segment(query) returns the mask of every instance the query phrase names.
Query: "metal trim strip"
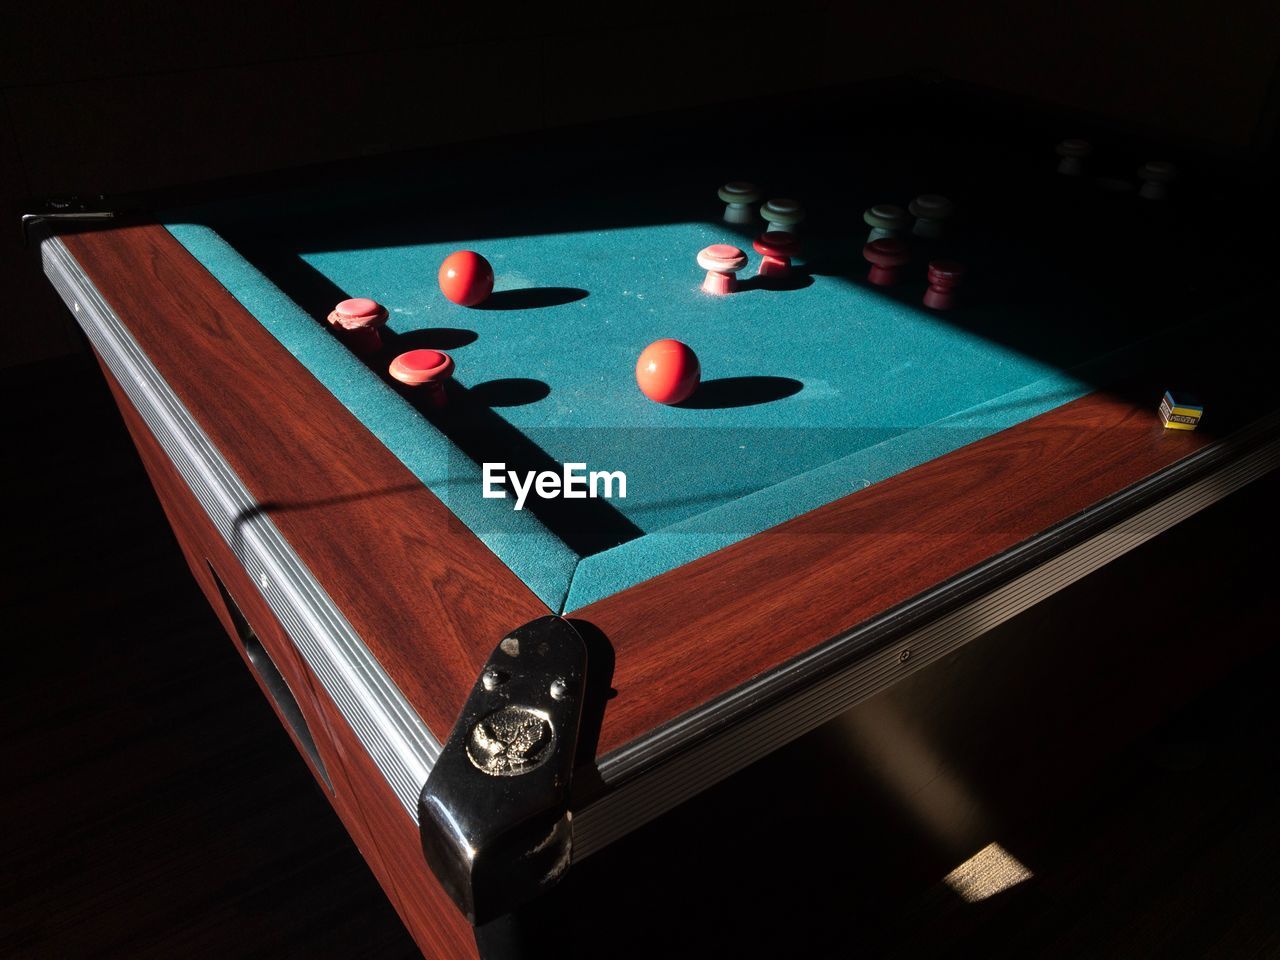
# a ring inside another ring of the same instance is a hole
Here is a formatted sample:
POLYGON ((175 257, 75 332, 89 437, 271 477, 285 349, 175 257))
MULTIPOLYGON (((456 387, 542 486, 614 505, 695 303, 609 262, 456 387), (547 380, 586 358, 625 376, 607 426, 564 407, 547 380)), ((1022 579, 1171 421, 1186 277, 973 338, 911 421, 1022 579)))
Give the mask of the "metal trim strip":
MULTIPOLYGON (((899 638, 873 648, 866 655, 831 671, 797 693, 691 743, 699 716, 666 742, 659 760, 653 737, 637 743, 643 756, 600 761, 601 773, 606 781, 623 777, 633 765, 643 770, 574 815, 574 858, 583 859, 725 778, 982 635, 1280 465, 1280 439, 1271 438, 1263 444, 1008 581, 899 638)), ((802 663, 780 669, 730 694, 738 702, 762 702, 769 682, 806 666, 802 663)), ((837 639, 818 653, 870 646, 880 624, 871 623, 837 639)), ((1265 433, 1277 423, 1271 416, 1249 433, 1265 433)), ((1060 540, 1065 532, 1057 529, 1041 539, 1060 540)), ((1231 447, 1241 438, 1232 438, 1215 447, 1231 447)))
POLYGON ((41 249, 45 272, 233 553, 249 573, 263 597, 415 823, 418 796, 441 746, 355 631, 158 372, 150 360, 59 239, 43 239, 41 249))

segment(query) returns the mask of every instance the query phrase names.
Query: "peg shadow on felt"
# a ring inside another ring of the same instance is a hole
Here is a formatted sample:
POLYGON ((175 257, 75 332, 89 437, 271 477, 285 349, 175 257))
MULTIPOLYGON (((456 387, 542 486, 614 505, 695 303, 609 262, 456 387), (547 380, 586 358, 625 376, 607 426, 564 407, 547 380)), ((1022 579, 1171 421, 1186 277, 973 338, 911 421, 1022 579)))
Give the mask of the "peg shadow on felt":
POLYGON ((416 349, 430 349, 448 351, 469 345, 478 339, 478 335, 473 331, 460 328, 442 327, 400 332, 396 332, 384 327, 381 332, 383 344, 387 351, 397 354, 416 349))
POLYGON ((814 281, 813 276, 803 267, 793 267, 789 275, 785 277, 768 277, 757 274, 741 279, 738 283, 738 293, 756 290, 761 290, 773 292, 786 292, 800 290, 813 285, 814 281))
POLYGON ((469 388, 470 398, 486 407, 510 407, 526 405, 539 401, 549 396, 551 389, 547 384, 539 380, 528 378, 502 378, 476 384, 469 388))
MULTIPOLYGON (((448 406, 443 410, 431 409, 423 393, 395 380, 386 369, 391 358, 404 347, 401 334, 373 356, 361 358, 368 367, 451 440, 467 459, 475 463, 504 462, 508 469, 522 473, 561 472, 561 464, 491 410, 490 406, 511 406, 533 402, 550 393, 550 387, 540 381, 518 378, 481 385, 479 392, 450 381, 446 387, 448 406)), ((573 499, 530 497, 524 507, 580 557, 589 556, 642 536, 644 532, 603 498, 573 499)), ((285 251, 264 249, 247 238, 227 233, 228 238, 254 267, 273 280, 287 296, 320 324, 334 305, 350 295, 297 256, 285 251)), ((477 339, 471 331, 441 328, 455 334, 462 346, 477 339)), ((439 341, 430 345, 440 349, 439 341)))

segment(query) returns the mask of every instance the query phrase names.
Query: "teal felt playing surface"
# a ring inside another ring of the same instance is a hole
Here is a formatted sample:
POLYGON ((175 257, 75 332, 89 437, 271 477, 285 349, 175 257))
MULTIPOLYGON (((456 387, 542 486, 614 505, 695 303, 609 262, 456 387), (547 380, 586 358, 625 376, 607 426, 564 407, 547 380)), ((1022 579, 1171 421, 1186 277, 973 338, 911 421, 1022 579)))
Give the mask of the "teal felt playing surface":
MULTIPOLYGON (((173 213, 167 219, 172 234, 544 601, 557 610, 573 610, 1088 393, 1099 362, 1114 362, 1169 320, 1097 322, 1108 314, 1089 290, 1031 300, 1026 283, 974 284, 974 298, 941 315, 921 306, 925 268, 915 263, 902 284, 888 289, 868 285, 860 249, 865 227, 823 235, 788 289, 771 289, 752 280, 759 259, 742 229, 724 225, 714 200, 645 205, 632 196, 609 216, 558 216, 548 207, 514 216, 499 209, 436 216, 428 209, 386 215, 350 202, 339 208, 261 204, 173 213), (523 471, 574 462, 627 475, 626 499, 544 502, 516 512, 513 501, 482 498, 480 462, 496 460, 523 471), (647 401, 634 383, 635 358, 648 343, 665 336, 686 341, 701 359, 703 383, 689 403, 672 408, 647 401), (431 413, 384 373, 391 356, 411 347, 445 348, 458 364, 447 412, 431 413), (390 311, 383 353, 366 363, 334 339, 323 320, 334 302, 349 296, 372 296, 390 311), (496 291, 488 304, 471 310, 449 303, 437 289, 436 269, 448 252, 477 249, 494 264, 496 291), (708 244, 728 241, 751 253, 743 290, 726 298, 703 294, 695 253, 708 244)), ((1055 291, 1053 272, 1045 266, 1036 279, 1055 291)), ((991 240, 972 240, 977 261, 991 240)))

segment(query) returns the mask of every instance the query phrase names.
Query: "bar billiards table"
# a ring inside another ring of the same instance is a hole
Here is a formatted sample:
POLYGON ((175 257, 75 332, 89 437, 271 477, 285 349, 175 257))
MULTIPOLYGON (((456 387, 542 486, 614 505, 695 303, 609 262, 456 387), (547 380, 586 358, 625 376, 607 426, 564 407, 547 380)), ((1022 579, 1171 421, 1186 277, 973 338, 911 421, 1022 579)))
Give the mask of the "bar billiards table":
POLYGON ((1172 148, 1111 127, 940 85, 903 84, 869 98, 847 91, 726 108, 719 129, 685 113, 454 147, 123 203, 117 209, 38 215, 44 269, 90 339, 195 575, 418 943, 432 957, 514 952, 503 923, 537 905, 563 873, 633 830, 1032 606, 1273 468, 1280 457, 1271 332, 1247 324, 1267 274, 1246 222, 1226 224, 1222 192, 1247 188, 1187 151, 1166 199, 1141 197, 1131 171, 1172 148), (717 188, 742 177, 805 205, 791 277, 757 278, 754 253, 731 295, 705 294, 696 253, 713 242, 750 249, 763 223, 726 223, 717 188), (957 207, 938 238, 908 237, 912 258, 892 287, 867 282, 865 208, 941 192, 957 207), (486 462, 523 474, 575 463, 627 475, 626 498, 484 497, 486 462), (686 341, 701 359, 701 386, 681 405, 652 404, 635 386, 635 357, 663 336, 686 341), (495 292, 476 308, 449 303, 436 287, 439 262, 460 248, 482 252, 496 272, 495 292), (447 351, 457 364, 441 409, 386 373, 396 354, 422 348, 447 351), (369 296, 390 311, 377 351, 358 356, 324 322, 336 302, 369 296), (1169 387, 1198 390, 1207 410, 1198 431, 1165 430, 1156 409, 1169 387), (1096 142, 1097 177, 1058 174, 1053 143, 1084 128, 1096 142), (928 261, 959 260, 967 269, 948 311, 923 306, 928 261))

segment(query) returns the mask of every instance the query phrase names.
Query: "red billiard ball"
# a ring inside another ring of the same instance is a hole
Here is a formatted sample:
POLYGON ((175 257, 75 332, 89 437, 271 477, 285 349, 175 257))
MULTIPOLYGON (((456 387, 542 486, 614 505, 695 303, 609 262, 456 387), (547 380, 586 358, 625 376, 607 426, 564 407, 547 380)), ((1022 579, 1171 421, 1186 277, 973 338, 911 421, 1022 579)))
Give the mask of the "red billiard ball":
POLYGON ((439 285, 446 298, 457 304, 470 307, 483 302, 491 293, 494 283, 494 273, 491 265, 483 256, 471 251, 459 251, 449 255, 442 263, 438 275, 439 285))
POLYGON ((700 364, 692 349, 682 342, 672 339, 662 339, 651 344, 641 353, 636 366, 636 379, 641 390, 650 400, 665 404, 678 404, 692 395, 700 381, 700 364))

